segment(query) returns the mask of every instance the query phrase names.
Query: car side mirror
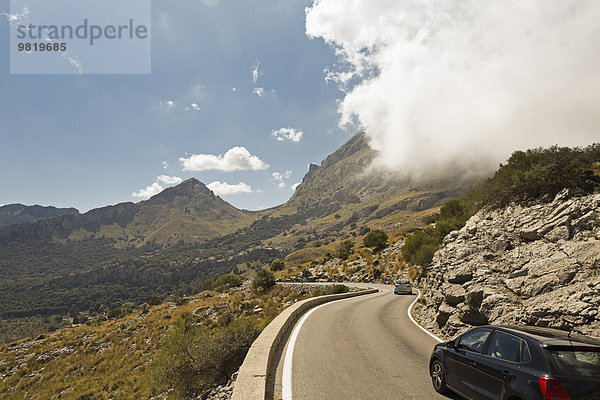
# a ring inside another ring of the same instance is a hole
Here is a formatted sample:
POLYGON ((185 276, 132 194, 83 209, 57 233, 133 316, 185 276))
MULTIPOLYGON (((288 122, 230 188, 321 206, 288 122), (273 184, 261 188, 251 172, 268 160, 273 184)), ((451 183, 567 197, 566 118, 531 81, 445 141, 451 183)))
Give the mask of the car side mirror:
POLYGON ((457 349, 457 342, 454 340, 450 340, 452 341, 447 342, 447 346, 452 348, 457 349))

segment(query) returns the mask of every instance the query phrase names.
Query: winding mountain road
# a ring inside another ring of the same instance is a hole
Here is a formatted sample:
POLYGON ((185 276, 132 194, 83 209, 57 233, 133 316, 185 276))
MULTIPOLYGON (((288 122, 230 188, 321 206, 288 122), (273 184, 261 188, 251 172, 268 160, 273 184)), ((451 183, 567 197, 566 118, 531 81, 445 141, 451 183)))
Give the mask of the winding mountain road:
POLYGON ((436 340, 423 331, 410 320, 407 312, 416 295, 404 295, 394 296, 390 285, 367 285, 381 289, 379 293, 328 303, 310 311, 296 324, 281 353, 274 385, 274 399, 292 400, 355 399, 422 399, 426 400, 456 398, 439 395, 433 390, 428 373, 428 360, 436 340))

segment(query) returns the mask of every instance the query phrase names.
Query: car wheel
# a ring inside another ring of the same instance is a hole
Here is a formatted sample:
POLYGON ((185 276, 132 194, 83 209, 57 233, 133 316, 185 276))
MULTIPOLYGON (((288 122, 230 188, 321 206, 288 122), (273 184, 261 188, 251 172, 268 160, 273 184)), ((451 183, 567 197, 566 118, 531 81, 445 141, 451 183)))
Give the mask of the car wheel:
POLYGON ((431 365, 431 371, 432 383, 434 388, 436 392, 443 394, 448 392, 445 377, 444 368, 440 360, 436 359, 431 365))

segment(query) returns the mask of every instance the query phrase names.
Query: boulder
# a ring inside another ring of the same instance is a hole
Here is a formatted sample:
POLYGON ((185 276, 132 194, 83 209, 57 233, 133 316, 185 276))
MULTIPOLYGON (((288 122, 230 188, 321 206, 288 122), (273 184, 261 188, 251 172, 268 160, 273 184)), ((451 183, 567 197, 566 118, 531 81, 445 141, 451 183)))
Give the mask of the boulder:
POLYGON ((445 279, 450 283, 457 284, 462 284, 470 281, 473 277, 473 272, 469 269, 465 268, 461 268, 456 270, 450 271, 445 279))
POLYGON ((445 302, 449 305, 454 307, 461 303, 465 301, 466 295, 466 291, 462 286, 453 284, 444 286, 442 290, 444 297, 445 302))

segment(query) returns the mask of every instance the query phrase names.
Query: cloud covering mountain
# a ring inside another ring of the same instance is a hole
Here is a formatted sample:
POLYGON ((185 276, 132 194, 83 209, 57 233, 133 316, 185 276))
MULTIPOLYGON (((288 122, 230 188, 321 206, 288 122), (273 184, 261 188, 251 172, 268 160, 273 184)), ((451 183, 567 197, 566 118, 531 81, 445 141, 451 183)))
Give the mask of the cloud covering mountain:
POLYGON ((346 92, 339 106, 341 124, 356 123, 365 129, 372 147, 381 152, 375 164, 412 173, 443 172, 449 169, 490 171, 514 149, 553 145, 584 145, 597 140, 600 120, 600 53, 596 50, 600 37, 600 3, 574 0, 551 2, 540 0, 511 0, 493 4, 489 2, 433 0, 316 0, 312 7, 306 9, 306 31, 308 36, 322 38, 334 47, 341 63, 332 67, 328 77, 337 81, 346 92))

